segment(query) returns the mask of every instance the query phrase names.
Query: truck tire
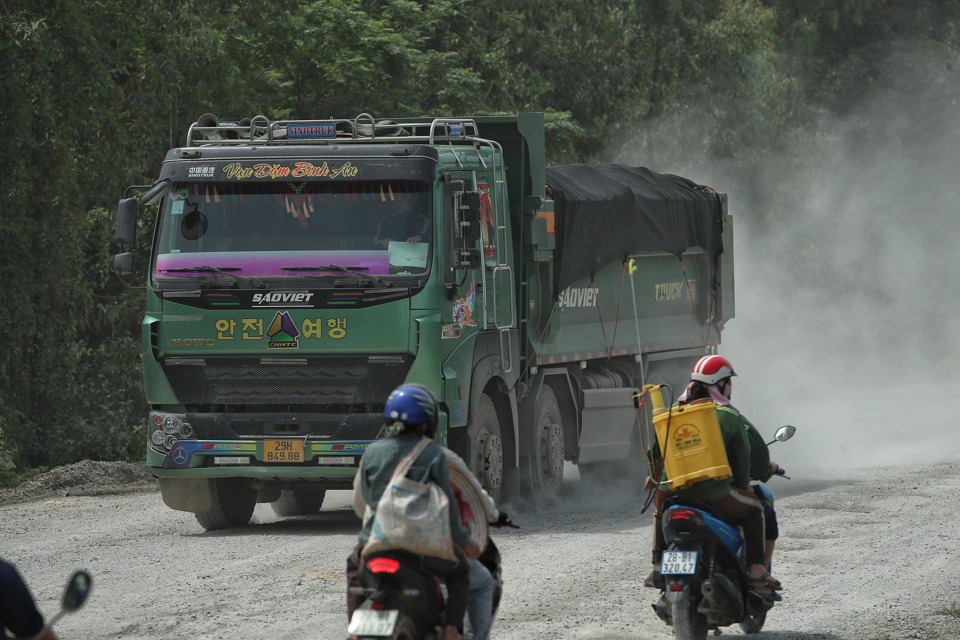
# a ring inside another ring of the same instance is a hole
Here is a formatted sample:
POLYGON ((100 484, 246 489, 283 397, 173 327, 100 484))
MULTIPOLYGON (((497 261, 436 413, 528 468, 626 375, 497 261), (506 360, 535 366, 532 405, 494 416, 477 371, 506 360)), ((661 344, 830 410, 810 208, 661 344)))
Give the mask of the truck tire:
POLYGON ((564 443, 562 422, 558 403, 555 394, 549 386, 543 386, 536 400, 536 407, 533 425, 533 450, 527 460, 524 482, 526 492, 535 505, 548 506, 556 502, 563 479, 564 457, 564 443))
POLYGON ((325 497, 325 490, 293 489, 291 490, 283 490, 279 499, 271 503, 271 507, 276 515, 281 516, 315 515, 320 511, 325 497))
POLYGON ((197 521, 205 530, 209 531, 242 526, 248 523, 256 505, 257 492, 253 489, 249 480, 241 478, 217 478, 208 480, 211 505, 209 510, 195 514, 197 521))
POLYGON ((480 481, 487 493, 499 504, 502 494, 504 470, 503 446, 500 425, 494 404, 490 397, 484 393, 480 397, 474 419, 468 427, 468 435, 470 442, 470 453, 468 463, 470 469, 480 481))

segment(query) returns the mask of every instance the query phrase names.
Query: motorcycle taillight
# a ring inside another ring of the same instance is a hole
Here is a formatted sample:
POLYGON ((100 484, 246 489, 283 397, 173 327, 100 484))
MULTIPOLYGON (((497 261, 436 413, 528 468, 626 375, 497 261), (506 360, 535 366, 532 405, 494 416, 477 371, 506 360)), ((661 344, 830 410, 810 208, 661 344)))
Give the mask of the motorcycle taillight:
POLYGON ((398 572, 400 567, 400 562, 394 558, 384 557, 376 557, 366 561, 366 567, 368 571, 374 574, 394 574, 398 572))
POLYGON ((702 523, 702 519, 699 513, 693 509, 681 508, 670 508, 665 514, 665 516, 669 522, 679 522, 702 523))

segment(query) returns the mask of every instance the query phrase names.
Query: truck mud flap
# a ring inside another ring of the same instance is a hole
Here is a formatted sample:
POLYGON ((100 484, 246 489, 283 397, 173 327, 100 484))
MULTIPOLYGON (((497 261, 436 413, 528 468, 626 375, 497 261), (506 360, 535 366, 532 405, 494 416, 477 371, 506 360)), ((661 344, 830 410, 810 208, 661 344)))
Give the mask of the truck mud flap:
POLYGON ((582 426, 579 441, 579 449, 578 464, 603 461, 624 459, 630 454, 633 441, 632 436, 637 427, 637 413, 633 396, 640 391, 630 388, 617 388, 613 389, 583 389, 582 426))
POLYGON ((171 509, 195 513, 208 512, 212 507, 208 485, 209 480, 205 478, 159 478, 158 483, 164 503, 171 509))

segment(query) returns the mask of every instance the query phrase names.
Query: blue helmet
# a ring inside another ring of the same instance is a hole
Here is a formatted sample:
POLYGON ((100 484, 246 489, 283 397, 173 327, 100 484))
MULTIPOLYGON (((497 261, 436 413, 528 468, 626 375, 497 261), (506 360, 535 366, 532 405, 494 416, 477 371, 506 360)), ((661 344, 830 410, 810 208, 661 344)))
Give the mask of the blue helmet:
POLYGON ((408 383, 399 386, 391 393, 386 402, 384 410, 384 416, 388 422, 401 422, 409 426, 425 425, 428 429, 436 423, 438 410, 436 398, 428 388, 420 384, 408 383))

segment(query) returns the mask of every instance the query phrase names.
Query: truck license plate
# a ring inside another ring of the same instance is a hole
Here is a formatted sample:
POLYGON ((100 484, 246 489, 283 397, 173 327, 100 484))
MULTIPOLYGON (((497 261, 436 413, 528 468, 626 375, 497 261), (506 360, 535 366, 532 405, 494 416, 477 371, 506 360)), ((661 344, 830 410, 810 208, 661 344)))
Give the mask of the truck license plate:
POLYGON ((392 636, 399 614, 399 610, 375 610, 359 609, 354 612, 349 624, 348 634, 360 636, 392 636))
POLYGON ((302 440, 277 439, 268 439, 264 441, 263 458, 263 462, 276 463, 299 463, 304 461, 304 444, 302 440))
POLYGON ((661 561, 661 572, 665 575, 689 575, 696 573, 697 559, 698 551, 663 551, 661 561))

